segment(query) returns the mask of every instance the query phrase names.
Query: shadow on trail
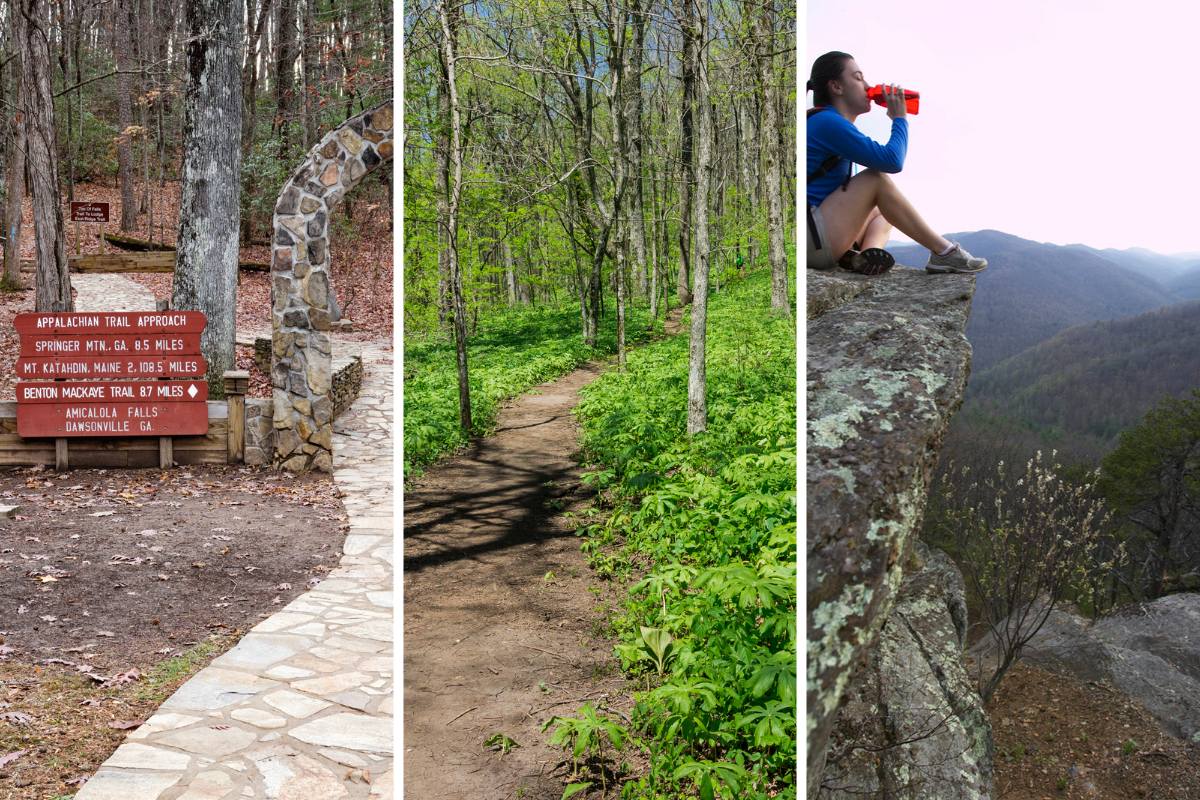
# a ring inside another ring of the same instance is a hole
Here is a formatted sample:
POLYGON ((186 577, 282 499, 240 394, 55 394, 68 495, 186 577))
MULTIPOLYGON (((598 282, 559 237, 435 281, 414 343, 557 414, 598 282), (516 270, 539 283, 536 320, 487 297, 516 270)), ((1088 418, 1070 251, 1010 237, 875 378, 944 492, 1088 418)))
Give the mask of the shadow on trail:
MULTIPOLYGON (((407 552, 412 542, 438 548, 434 551, 404 556, 405 571, 414 572, 464 559, 477 560, 479 556, 575 534, 550 522, 562 512, 562 502, 573 494, 574 463, 530 464, 532 454, 523 452, 510 453, 486 439, 478 441, 473 451, 448 465, 440 473, 441 480, 433 486, 421 486, 406 493, 404 537, 407 552), (448 491, 447 482, 458 485, 448 491)), ((538 424, 517 426, 501 430, 531 428, 553 421, 556 417, 538 424)))

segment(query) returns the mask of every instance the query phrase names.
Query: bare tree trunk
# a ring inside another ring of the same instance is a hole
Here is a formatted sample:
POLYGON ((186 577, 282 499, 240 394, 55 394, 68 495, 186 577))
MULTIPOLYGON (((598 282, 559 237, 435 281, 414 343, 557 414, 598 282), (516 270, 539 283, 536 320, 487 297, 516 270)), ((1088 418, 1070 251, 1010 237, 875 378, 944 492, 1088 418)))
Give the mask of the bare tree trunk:
POLYGON ((658 278, 659 274, 658 257, 657 212, 658 204, 655 169, 652 163, 650 169, 650 195, 651 221, 649 235, 650 252, 649 259, 649 290, 650 320, 648 328, 652 330, 658 315, 658 278))
POLYGON ((20 40, 22 35, 21 14, 15 14, 13 35, 17 46, 13 69, 14 96, 16 108, 12 120, 12 134, 7 155, 7 180, 6 193, 4 259, 4 282, 11 287, 23 286, 20 263, 20 246, 22 225, 23 202, 26 191, 25 181, 27 144, 25 114, 19 109, 23 106, 23 65, 20 59, 22 44, 20 40))
POLYGON ((118 69, 117 86, 118 134, 116 145, 121 201, 120 229, 128 233, 135 229, 138 210, 135 197, 130 129, 133 125, 132 101, 133 79, 130 73, 132 66, 132 15, 130 5, 137 0, 118 0, 112 10, 114 60, 118 69))
POLYGON ((450 0, 439 0, 438 7, 442 30, 442 59, 446 83, 449 118, 449 152, 450 176, 444 223, 447 239, 447 257, 453 302, 453 320, 459 392, 460 425, 464 434, 469 436, 472 429, 471 406, 466 341, 466 313, 463 295, 463 284, 458 257, 458 213, 461 196, 462 174, 462 152, 461 127, 457 81, 455 25, 451 21, 450 0))
POLYGON ((771 268, 771 312, 787 318, 791 317, 781 203, 780 168, 780 144, 776 129, 777 125, 775 80, 772 51, 773 15, 772 0, 765 0, 759 14, 755 18, 756 38, 758 54, 759 80, 762 90, 763 122, 760 130, 764 131, 765 162, 765 189, 767 204, 768 238, 768 255, 771 268))
POLYGON ((19 0, 19 12, 23 18, 20 25, 25 74, 23 104, 27 127, 27 169, 33 206, 37 261, 35 311, 69 311, 73 308, 58 180, 57 152, 55 147, 53 93, 51 88, 49 42, 50 14, 45 0, 19 0))
POLYGON ((259 72, 259 51, 262 44, 266 24, 269 18, 272 0, 262 0, 253 34, 250 39, 250 51, 243 78, 243 99, 245 108, 242 138, 243 155, 248 157, 253 147, 256 121, 259 72))
MULTIPOLYGON (((62 84, 65 89, 69 82, 70 27, 67 18, 68 2, 58 3, 58 22, 60 35, 58 55, 59 67, 62 77, 62 84)), ((64 101, 65 119, 66 144, 64 151, 70 154, 72 141, 74 140, 74 124, 71 105, 69 97, 64 101)), ((73 160, 69 160, 67 167, 67 201, 74 201, 75 171, 75 165, 73 160)), ((82 138, 82 125, 83 121, 81 116, 80 121, 80 138, 82 138)))
MULTIPOLYGON (((617 226, 615 248, 616 256, 614 265, 617 303, 617 369, 624 369, 626 361, 625 322, 626 309, 625 246, 630 229, 621 219, 622 201, 626 191, 627 180, 626 165, 632 150, 628 141, 628 93, 626 83, 628 72, 628 52, 626 34, 625 14, 620 7, 620 0, 609 0, 609 64, 611 71, 608 99, 612 117, 611 134, 614 192, 611 224, 617 226)), ((644 263, 644 246, 642 259, 644 263)))
POLYGON ((751 222, 754 216, 754 199, 757 183, 757 149, 754 144, 755 136, 754 116, 749 111, 746 101, 738 106, 738 114, 741 131, 741 178, 739 195, 743 212, 743 219, 747 227, 747 260, 749 267, 753 268, 757 262, 758 245, 751 222))
POLYGON ((296 15, 295 0, 280 0, 279 11, 279 40, 277 49, 275 94, 276 106, 276 114, 272 132, 281 140, 281 150, 286 152, 289 144, 289 125, 293 117, 295 87, 294 69, 297 56, 296 15))
POLYGON ((202 336, 202 350, 208 361, 208 380, 211 396, 224 397, 222 374, 234 365, 236 293, 237 285, 242 113, 240 70, 243 33, 241 5, 217 0, 191 0, 187 6, 188 31, 182 187, 172 308, 183 310, 198 310, 206 314, 208 322, 202 336))
POLYGON ((706 373, 705 354, 709 259, 708 189, 712 170, 711 157, 712 128, 705 40, 708 9, 706 0, 685 0, 696 5, 690 21, 694 27, 692 54, 696 79, 696 108, 698 113, 696 186, 694 204, 696 245, 693 281, 689 359, 687 432, 691 436, 707 428, 706 373))
POLYGON ((313 17, 313 5, 316 0, 303 0, 303 24, 301 46, 301 55, 305 150, 311 147, 319 137, 315 99, 312 88, 318 68, 315 24, 313 17))
POLYGON ((679 233, 680 251, 680 260, 677 283, 677 294, 681 305, 692 303, 692 295, 688 288, 688 279, 691 257, 691 242, 690 227, 692 202, 692 189, 695 179, 693 164, 693 103, 696 91, 695 65, 697 58, 695 51, 697 47, 694 33, 693 0, 678 0, 683 7, 683 15, 681 25, 683 33, 683 92, 681 122, 680 195, 681 221, 679 233))
POLYGON ((633 182, 627 191, 628 201, 628 240, 632 256, 633 279, 639 297, 646 297, 648 289, 642 170, 643 166, 642 113, 643 107, 643 96, 641 82, 646 15, 639 0, 633 0, 630 4, 630 18, 632 37, 631 48, 626 48, 628 55, 628 67, 625 72, 627 104, 628 156, 628 180, 633 182))
POLYGON ((502 254, 505 270, 505 279, 507 291, 508 303, 510 307, 517 305, 518 300, 518 296, 514 262, 511 245, 507 233, 501 243, 502 254))

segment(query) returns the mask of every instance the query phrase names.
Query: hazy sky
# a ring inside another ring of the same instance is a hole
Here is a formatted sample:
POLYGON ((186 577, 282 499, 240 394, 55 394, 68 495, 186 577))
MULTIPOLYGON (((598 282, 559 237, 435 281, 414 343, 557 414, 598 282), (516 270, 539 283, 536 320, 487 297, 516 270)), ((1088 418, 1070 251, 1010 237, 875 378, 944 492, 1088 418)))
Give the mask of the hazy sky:
MULTIPOLYGON (((807 80, 814 58, 833 49, 852 54, 870 83, 895 82, 921 92, 921 113, 911 116, 908 158, 896 181, 934 228, 943 232, 992 228, 1037 241, 1119 248, 1139 246, 1165 253, 1200 250, 1200 8, 1188 2, 1011 0, 1004 2, 913 0, 903 3, 808 0, 806 17, 808 53, 800 58, 801 81, 807 80)), ((872 105, 872 112, 857 119, 861 131, 885 142, 891 127, 884 108, 872 105)))

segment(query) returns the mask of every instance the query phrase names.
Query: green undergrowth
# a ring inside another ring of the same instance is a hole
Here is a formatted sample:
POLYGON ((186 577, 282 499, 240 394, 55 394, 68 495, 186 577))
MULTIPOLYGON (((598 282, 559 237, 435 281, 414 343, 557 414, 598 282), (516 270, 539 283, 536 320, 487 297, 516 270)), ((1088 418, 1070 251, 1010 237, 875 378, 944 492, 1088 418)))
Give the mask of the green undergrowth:
POLYGON ((583 390, 584 399, 577 411, 592 472, 586 478, 599 490, 605 521, 585 529, 584 549, 596 571, 629 584, 627 605, 616 623, 618 654, 637 691, 628 746, 644 747, 650 761, 647 774, 625 778, 621 798, 794 798, 796 794, 796 485, 795 324, 769 315, 769 274, 760 271, 710 299, 707 349, 708 431, 691 438, 686 435, 688 336, 662 340, 630 353, 626 372, 609 371, 583 390))
MULTIPOLYGON (((476 329, 469 335, 468 352, 472 408, 473 435, 484 435, 493 430, 500 403, 538 384, 563 375, 584 362, 616 352, 615 308, 607 308, 594 349, 583 342, 578 305, 543 307, 497 311, 479 319, 476 329)), ((468 443, 468 438, 460 429, 455 347, 443 333, 435 337, 406 335, 404 363, 404 478, 414 477, 428 464, 468 443)), ((646 307, 633 307, 627 313, 627 344, 646 339, 649 316, 646 307)))

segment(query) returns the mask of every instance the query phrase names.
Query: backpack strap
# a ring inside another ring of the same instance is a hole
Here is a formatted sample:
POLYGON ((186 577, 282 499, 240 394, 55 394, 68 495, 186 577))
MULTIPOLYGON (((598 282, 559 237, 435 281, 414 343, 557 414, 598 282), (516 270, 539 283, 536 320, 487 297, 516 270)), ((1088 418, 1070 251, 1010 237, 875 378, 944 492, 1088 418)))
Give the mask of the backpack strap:
MULTIPOLYGON (((814 172, 808 175, 808 182, 814 181, 824 176, 832 171, 839 163, 843 159, 838 154, 832 154, 822 161, 814 172)), ((830 109, 830 106, 818 106, 808 109, 806 119, 816 114, 830 109)), ((849 181, 850 175, 848 175, 846 180, 842 186, 843 190, 849 181)), ((852 165, 849 170, 852 174, 852 165)))
POLYGON ((832 171, 838 164, 842 160, 840 156, 836 154, 832 154, 822 161, 814 172, 808 175, 808 182, 814 181, 822 177, 832 171))

